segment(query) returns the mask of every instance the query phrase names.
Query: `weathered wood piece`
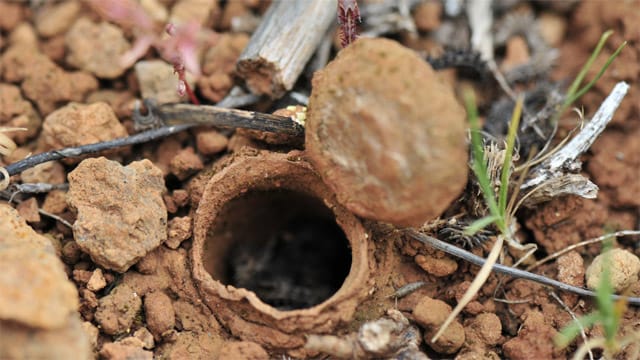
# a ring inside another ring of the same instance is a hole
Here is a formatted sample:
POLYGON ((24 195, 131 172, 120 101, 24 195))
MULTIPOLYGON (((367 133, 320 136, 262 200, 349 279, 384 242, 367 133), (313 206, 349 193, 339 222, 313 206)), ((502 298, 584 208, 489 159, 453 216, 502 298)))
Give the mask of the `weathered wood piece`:
POLYGON ((578 157, 588 150, 610 121, 629 89, 629 84, 620 81, 601 105, 591 120, 581 129, 579 133, 560 149, 532 170, 528 178, 520 188, 524 191, 534 191, 536 192, 527 198, 523 205, 529 206, 561 195, 572 194, 587 198, 596 198, 598 187, 588 179, 577 173, 581 170, 581 162, 578 157))
POLYGON ((332 22, 336 21, 336 14, 337 4, 336 0, 275 0, 264 16, 261 24, 255 31, 237 63, 237 73, 245 82, 247 86, 255 95, 267 95, 272 98, 278 98, 293 87, 304 67, 316 50, 332 22))

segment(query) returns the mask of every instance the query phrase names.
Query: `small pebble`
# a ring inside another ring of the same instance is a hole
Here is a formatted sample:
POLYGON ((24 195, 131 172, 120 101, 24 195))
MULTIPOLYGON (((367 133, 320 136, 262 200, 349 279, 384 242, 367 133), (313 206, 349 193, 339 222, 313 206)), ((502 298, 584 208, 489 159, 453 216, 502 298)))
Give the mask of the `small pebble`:
POLYGON ((638 281, 638 274, 640 270, 640 260, 636 255, 626 250, 617 248, 609 251, 608 254, 601 254, 596 257, 587 269, 585 274, 587 287, 593 290, 597 289, 600 283, 604 264, 605 266, 605 256, 609 256, 608 261, 610 272, 610 282, 616 293, 620 293, 634 283, 638 281))
POLYGON ((98 268, 98 269, 94 270, 92 274, 87 283, 87 289, 94 292, 101 290, 105 287, 107 283, 106 282, 105 278, 104 278, 102 270, 98 268))

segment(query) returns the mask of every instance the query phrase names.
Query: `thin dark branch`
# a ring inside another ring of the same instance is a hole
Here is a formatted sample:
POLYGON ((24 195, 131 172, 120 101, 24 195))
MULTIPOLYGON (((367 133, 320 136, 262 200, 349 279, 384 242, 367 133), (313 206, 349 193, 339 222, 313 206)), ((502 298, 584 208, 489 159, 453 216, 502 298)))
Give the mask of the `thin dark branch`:
MULTIPOLYGON (((4 167, 10 176, 20 173, 39 164, 65 158, 73 158, 89 154, 92 154, 119 147, 127 146, 147 142, 172 135, 190 128, 196 126, 195 124, 182 124, 184 125, 169 126, 155 129, 136 134, 131 136, 108 141, 51 151, 34 155, 4 167)), ((0 181, 5 178, 0 172, 0 181)))
MULTIPOLYGON (((516 278, 520 278, 533 281, 559 289, 559 290, 571 292, 582 296, 597 297, 596 293, 586 289, 574 286, 540 275, 532 273, 519 269, 499 264, 494 264, 492 268, 494 272, 505 274, 516 278)), ((404 232, 414 239, 424 244, 445 252, 478 266, 482 266, 486 260, 462 249, 427 235, 420 233, 414 229, 408 229, 404 232)), ((630 304, 640 306, 640 298, 636 297, 625 297, 617 295, 612 295, 613 300, 617 300, 623 298, 630 304)))

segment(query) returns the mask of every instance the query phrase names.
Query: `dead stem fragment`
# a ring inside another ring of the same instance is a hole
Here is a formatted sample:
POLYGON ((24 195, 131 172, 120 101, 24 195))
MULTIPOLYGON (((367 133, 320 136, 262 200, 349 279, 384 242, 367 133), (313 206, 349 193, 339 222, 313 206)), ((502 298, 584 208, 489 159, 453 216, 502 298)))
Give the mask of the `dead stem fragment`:
POLYGON ((387 311, 387 316, 380 319, 364 323, 356 333, 351 333, 344 337, 328 335, 311 335, 307 338, 306 349, 322 352, 339 358, 358 359, 383 358, 403 358, 419 360, 427 360, 427 356, 419 350, 421 339, 420 331, 415 327, 411 325, 401 312, 392 309, 387 311))
POLYGON ((629 85, 625 82, 619 82, 602 104, 594 116, 575 137, 564 146, 539 165, 532 169, 528 180, 521 186, 521 190, 530 190, 529 193, 536 192, 536 194, 526 194, 529 198, 523 203, 526 206, 549 200, 554 197, 562 195, 573 194, 587 198, 594 198, 597 193, 598 187, 588 179, 578 174, 582 166, 579 156, 585 152, 602 132, 613 116, 629 89, 629 85))

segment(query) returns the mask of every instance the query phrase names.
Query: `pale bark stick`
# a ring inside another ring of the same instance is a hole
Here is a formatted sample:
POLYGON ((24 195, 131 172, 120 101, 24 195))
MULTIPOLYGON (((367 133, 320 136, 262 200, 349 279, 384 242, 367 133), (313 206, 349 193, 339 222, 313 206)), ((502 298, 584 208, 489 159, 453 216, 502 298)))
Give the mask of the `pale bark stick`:
POLYGON ((588 150, 610 121, 629 89, 629 84, 620 81, 601 105, 591 120, 581 129, 579 133, 560 149, 539 165, 533 168, 527 181, 520 188, 524 190, 529 190, 535 187, 539 188, 541 196, 532 196, 530 201, 524 205, 530 205, 560 195, 573 194, 592 199, 596 196, 598 187, 586 178, 577 174, 581 169, 581 164, 579 156, 588 150))
POLYGON ((275 0, 264 16, 262 22, 252 36, 249 43, 241 55, 237 63, 237 73, 245 82, 248 88, 255 94, 278 98, 293 87, 304 67, 316 50, 332 22, 336 21, 336 14, 337 4, 336 0, 275 0))

